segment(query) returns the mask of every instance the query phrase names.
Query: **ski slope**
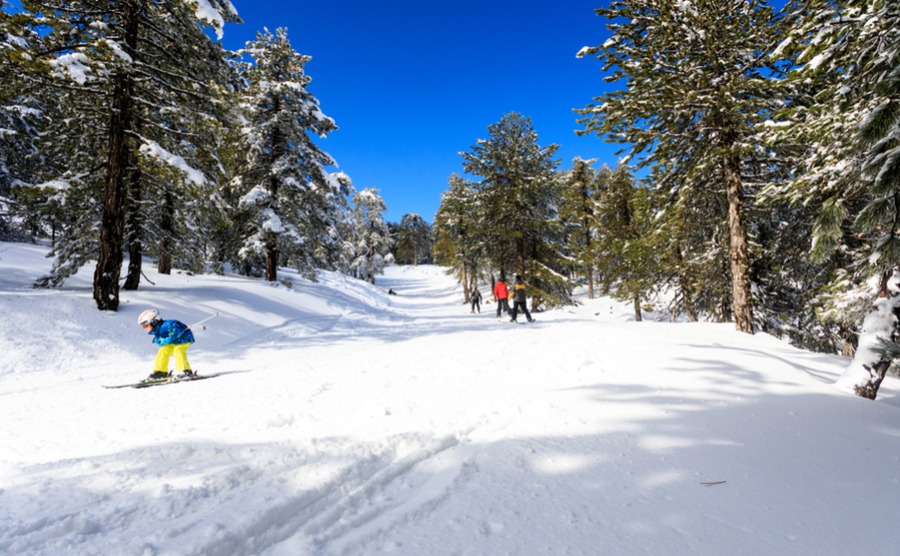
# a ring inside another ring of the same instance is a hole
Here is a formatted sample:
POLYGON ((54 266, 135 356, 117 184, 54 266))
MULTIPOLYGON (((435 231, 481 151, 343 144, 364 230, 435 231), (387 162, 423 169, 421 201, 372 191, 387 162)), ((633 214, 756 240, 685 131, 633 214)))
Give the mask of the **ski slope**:
POLYGON ((634 322, 629 307, 604 297, 573 307, 536 314, 535 324, 498 323, 490 302, 474 316, 462 302, 460 287, 438 267, 390 267, 375 286, 326 271, 313 284, 282 268, 278 285, 236 276, 159 275, 150 267, 138 292, 123 292, 118 313, 99 313, 91 298, 91 266, 56 290, 35 290, 29 285, 50 267, 46 247, 0 242, 0 553, 22 555, 537 555, 847 555, 894 555, 900 545, 897 506, 900 495, 900 390, 897 379, 887 379, 876 402, 859 399, 833 386, 848 360, 799 350, 769 336, 738 334, 730 324, 634 322), (189 324, 220 313, 198 330, 189 354, 194 369, 221 377, 148 389, 102 389, 101 385, 136 381, 151 372, 155 346, 135 322, 140 311, 151 307, 189 324))

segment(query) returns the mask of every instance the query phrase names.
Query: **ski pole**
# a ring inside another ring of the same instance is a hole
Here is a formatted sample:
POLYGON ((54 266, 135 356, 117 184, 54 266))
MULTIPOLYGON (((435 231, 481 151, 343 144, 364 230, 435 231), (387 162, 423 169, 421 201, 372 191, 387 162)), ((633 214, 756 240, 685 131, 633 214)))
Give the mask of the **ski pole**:
MULTIPOLYGON (((209 316, 209 317, 205 318, 190 326, 188 328, 193 329, 198 326, 220 315, 216 312, 209 316)), ((203 326, 199 329, 204 330, 207 328, 203 326)))

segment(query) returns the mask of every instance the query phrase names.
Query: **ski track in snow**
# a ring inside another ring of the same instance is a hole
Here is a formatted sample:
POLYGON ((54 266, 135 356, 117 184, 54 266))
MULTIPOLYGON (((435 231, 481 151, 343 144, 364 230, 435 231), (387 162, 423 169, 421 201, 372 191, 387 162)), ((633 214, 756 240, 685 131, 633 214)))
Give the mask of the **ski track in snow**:
POLYGON ((82 271, 61 290, 28 289, 42 248, 4 244, 0 254, 0 301, 16 328, 0 328, 0 346, 8 356, 0 364, 0 553, 23 555, 70 554, 329 556, 367 554, 829 554, 854 549, 887 555, 900 540, 892 530, 900 462, 897 381, 888 378, 878 404, 863 404, 830 386, 844 363, 840 358, 803 352, 767 336, 735 334, 727 325, 630 322, 629 305, 606 300, 536 315, 536 324, 514 326, 496 321, 494 304, 484 302, 481 315, 469 315, 455 283, 436 267, 393 268, 375 286, 326 272, 316 284, 291 275, 291 287, 231 277, 154 276, 157 285, 123 293, 123 306, 114 314, 96 312, 90 299, 89 272, 82 271), (212 380, 140 390, 103 390, 98 386, 142 377, 155 351, 133 320, 148 305, 189 324, 219 310, 190 352, 194 367, 223 375, 212 380), (839 526, 847 512, 862 516, 876 534, 843 539, 839 526))
MULTIPOLYGON (((16 524, 3 530, 0 549, 21 554, 55 551, 91 554, 113 544, 129 554, 350 554, 368 540, 436 504, 448 493, 477 447, 478 430, 470 428, 435 438, 412 433, 397 435, 380 444, 359 443, 350 459, 341 440, 317 439, 233 447, 209 442, 183 441, 89 457, 7 467, 17 498, 4 512, 3 524, 16 524), (59 502, 53 517, 43 517, 42 506, 48 498, 59 502), (266 501, 264 511, 251 511, 260 505, 260 498, 266 501), (166 524, 162 532, 156 526, 160 521, 166 524)), ((298 342, 311 347, 357 342, 360 337, 395 343, 424 335, 466 331, 472 322, 454 305, 446 318, 436 319, 427 313, 456 295, 451 283, 439 291, 416 291, 416 280, 399 278, 382 285, 404 291, 405 298, 389 300, 396 303, 387 313, 383 302, 372 305, 372 315, 343 310, 334 315, 309 315, 288 319, 229 340, 222 348, 228 354, 298 342)), ((77 340, 66 344, 71 351, 57 354, 61 360, 82 357, 77 340)), ((328 302, 338 307, 359 304, 353 297, 343 300, 331 296, 328 302)), ((310 402, 335 387, 326 382, 309 395, 310 402)), ((344 279, 344 286, 355 287, 371 297, 371 289, 354 280, 344 279)), ((271 421, 273 427, 291 426, 292 418, 271 421)), ((57 385, 67 389, 81 382, 70 378, 57 385)), ((84 301, 84 293, 75 288, 66 295, 84 301)), ((33 387, 29 384, 17 392, 4 389, 3 395, 26 392, 33 387)), ((91 347, 98 353, 111 348, 103 343, 91 347)), ((192 384, 165 386, 169 393, 192 384)), ((33 351, 41 348, 23 340, 21 345, 33 351)), ((30 329, 40 317, 29 311, 36 321, 25 323, 30 329)), ((185 424, 184 432, 198 428, 185 424)), ((481 429, 490 424, 482 417, 481 429)), ((73 337, 84 335, 76 328, 73 337)))

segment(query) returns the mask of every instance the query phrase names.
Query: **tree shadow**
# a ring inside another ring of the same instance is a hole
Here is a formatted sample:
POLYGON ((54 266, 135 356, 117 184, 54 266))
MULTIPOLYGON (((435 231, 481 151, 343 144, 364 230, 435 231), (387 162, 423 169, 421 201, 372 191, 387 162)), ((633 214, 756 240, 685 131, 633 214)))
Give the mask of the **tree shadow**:
MULTIPOLYGON (((670 386, 600 383, 558 391, 540 400, 522 400, 504 409, 488 408, 469 428, 438 435, 432 430, 367 439, 343 437, 308 438, 298 422, 281 441, 260 443, 172 442, 86 458, 20 467, 17 479, 3 486, 4 518, 0 524, 0 551, 18 554, 89 554, 115 552, 123 554, 365 554, 388 550, 402 554, 722 554, 893 554, 899 537, 892 525, 896 500, 896 463, 900 458, 895 408, 824 394, 773 394, 764 387, 739 392, 725 383, 713 383, 707 392, 670 386), (542 421, 542 430, 558 428, 557 434, 526 434, 534 419, 542 421)), ((722 372, 714 363, 690 360, 704 371, 722 372)))

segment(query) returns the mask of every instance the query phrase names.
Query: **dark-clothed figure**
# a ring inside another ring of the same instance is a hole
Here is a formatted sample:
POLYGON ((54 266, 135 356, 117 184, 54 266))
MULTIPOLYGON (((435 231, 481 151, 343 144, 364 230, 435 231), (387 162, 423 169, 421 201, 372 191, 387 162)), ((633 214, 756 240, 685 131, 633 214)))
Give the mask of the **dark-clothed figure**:
POLYGON ((480 307, 481 303, 482 295, 476 286, 473 290, 470 295, 471 309, 470 313, 474 313, 477 311, 480 315, 480 307))
POLYGON ((519 275, 516 274, 514 286, 514 303, 511 316, 511 322, 516 322, 519 309, 523 310, 528 322, 534 322, 527 308, 526 297, 526 284, 519 275))

